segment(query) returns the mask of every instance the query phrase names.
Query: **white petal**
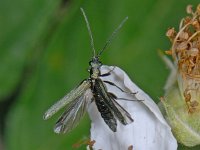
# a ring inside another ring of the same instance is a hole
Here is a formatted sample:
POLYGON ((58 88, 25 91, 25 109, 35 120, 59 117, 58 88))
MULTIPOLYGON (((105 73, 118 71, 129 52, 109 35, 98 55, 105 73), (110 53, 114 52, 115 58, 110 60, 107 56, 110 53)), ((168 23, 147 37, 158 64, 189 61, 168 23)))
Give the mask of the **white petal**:
MULTIPOLYGON (((116 84, 127 91, 138 92, 134 97, 122 92, 114 86, 107 85, 108 91, 109 91, 117 95, 117 97, 129 99, 135 99, 135 97, 142 101, 128 101, 118 100, 118 103, 129 112, 134 120, 134 122, 126 126, 122 124, 118 121, 117 129, 116 133, 112 132, 105 123, 99 113, 95 104, 96 103, 92 103, 89 107, 88 111, 92 121, 91 132, 91 139, 96 141, 93 148, 96 150, 100 149, 105 150, 128 150, 128 147, 132 145, 134 150, 177 150, 177 143, 171 132, 170 128, 164 119, 160 111, 157 106, 152 99, 131 81, 124 71, 117 67, 112 71, 111 76, 103 77, 102 76, 102 80, 107 80, 112 82, 116 84)), ((112 66, 110 67, 106 66, 102 66, 101 70, 102 74, 107 72, 113 68, 112 66)))
POLYGON ((166 91, 167 90, 177 82, 176 75, 177 77, 177 70, 174 64, 173 63, 166 55, 162 54, 160 55, 165 64, 169 69, 170 70, 170 74, 167 79, 166 83, 164 87, 165 93, 166 91))

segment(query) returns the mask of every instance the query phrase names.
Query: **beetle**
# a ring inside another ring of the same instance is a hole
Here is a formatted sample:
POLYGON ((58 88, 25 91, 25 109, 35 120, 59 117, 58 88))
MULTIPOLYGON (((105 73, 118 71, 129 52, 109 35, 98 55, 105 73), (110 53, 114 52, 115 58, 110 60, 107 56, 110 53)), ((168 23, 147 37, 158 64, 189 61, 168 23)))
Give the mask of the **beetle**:
POLYGON ((96 106, 102 117, 104 121, 113 132, 117 132, 117 121, 118 119, 124 126, 134 121, 133 120, 130 114, 116 101, 118 98, 114 93, 108 92, 105 83, 116 87, 123 92, 130 94, 137 94, 135 93, 131 93, 127 92, 118 86, 114 83, 109 81, 103 81, 101 78, 111 75, 111 74, 115 67, 107 73, 101 74, 100 67, 101 69, 102 64, 99 59, 102 53, 106 48, 120 28, 121 28, 128 18, 127 16, 115 30, 107 41, 105 45, 101 51, 97 55, 94 46, 93 38, 89 23, 87 18, 83 9, 81 7, 81 11, 84 17, 87 27, 91 41, 91 45, 93 52, 93 56, 89 64, 90 68, 88 70, 90 74, 89 78, 82 81, 77 87, 72 90, 47 110, 44 115, 44 120, 48 119, 54 115, 58 111, 62 108, 66 106, 64 113, 60 117, 56 123, 54 130, 54 132, 59 133, 64 133, 68 132, 74 128, 78 124, 80 120, 83 116, 90 103, 95 102, 96 106), (90 100, 89 95, 93 96, 90 100))

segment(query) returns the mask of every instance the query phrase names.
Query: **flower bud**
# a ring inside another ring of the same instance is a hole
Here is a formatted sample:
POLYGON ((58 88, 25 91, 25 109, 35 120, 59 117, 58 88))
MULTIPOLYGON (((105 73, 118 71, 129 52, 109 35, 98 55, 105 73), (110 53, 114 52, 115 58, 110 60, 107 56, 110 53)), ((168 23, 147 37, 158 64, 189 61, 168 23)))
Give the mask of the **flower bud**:
MULTIPOLYGON (((173 70, 170 76, 167 81, 165 90, 165 94, 163 98, 161 98, 162 106, 164 107, 166 118, 171 126, 173 132, 178 141, 186 146, 194 146, 200 144, 200 5, 198 5, 194 13, 190 4, 187 8, 187 12, 191 15, 183 18, 180 23, 179 30, 177 31, 173 28, 169 29, 166 34, 169 38, 172 43, 171 52, 167 51, 167 54, 171 54, 173 61, 173 63, 170 68, 173 70)), ((169 59, 166 63, 170 64, 169 59)))

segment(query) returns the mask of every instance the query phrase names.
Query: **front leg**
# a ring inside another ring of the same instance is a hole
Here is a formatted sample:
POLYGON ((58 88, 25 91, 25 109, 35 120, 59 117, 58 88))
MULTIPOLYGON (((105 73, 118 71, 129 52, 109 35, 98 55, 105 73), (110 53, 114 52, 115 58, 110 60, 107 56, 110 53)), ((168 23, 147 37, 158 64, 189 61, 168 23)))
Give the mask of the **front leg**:
POLYGON ((132 99, 120 98, 118 97, 114 94, 110 92, 108 92, 108 95, 112 98, 116 100, 120 100, 131 101, 142 101, 144 100, 132 99))
POLYGON ((137 94, 137 92, 131 93, 132 92, 128 92, 124 90, 120 87, 114 83, 109 81, 103 80, 103 82, 108 83, 110 85, 114 86, 123 92, 128 94, 133 95, 137 94))
POLYGON ((115 68, 117 66, 115 66, 108 72, 100 75, 100 77, 105 77, 111 75, 111 73, 115 68))

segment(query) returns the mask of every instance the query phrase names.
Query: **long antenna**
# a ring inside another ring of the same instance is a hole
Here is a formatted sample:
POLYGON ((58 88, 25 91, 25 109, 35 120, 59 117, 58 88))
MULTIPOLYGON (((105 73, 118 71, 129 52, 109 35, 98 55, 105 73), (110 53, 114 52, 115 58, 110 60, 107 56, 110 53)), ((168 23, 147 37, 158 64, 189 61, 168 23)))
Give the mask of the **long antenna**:
POLYGON ((123 20, 119 25, 114 31, 111 35, 106 42, 106 43, 101 51, 100 50, 97 56, 98 58, 102 53, 105 49, 106 49, 113 39, 118 31, 119 31, 124 24, 128 19, 128 16, 123 19, 123 20))
POLYGON ((93 57, 97 56, 96 55, 95 51, 96 53, 94 46, 94 42, 91 30, 87 17, 83 9, 84 8, 80 8, 81 11, 84 17, 87 27, 90 38, 91 42, 91 47, 93 51, 93 57))

